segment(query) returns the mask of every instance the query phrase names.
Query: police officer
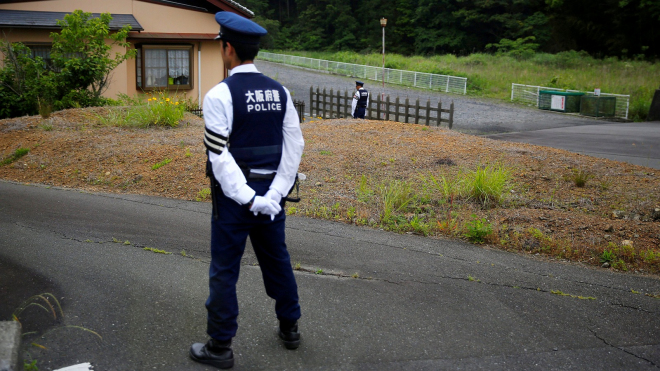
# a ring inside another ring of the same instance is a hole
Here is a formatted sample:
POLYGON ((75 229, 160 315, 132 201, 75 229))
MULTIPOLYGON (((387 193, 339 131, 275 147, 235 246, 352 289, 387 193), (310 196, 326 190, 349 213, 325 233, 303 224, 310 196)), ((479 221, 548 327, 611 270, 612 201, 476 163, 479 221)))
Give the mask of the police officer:
POLYGON ((356 81, 356 91, 353 97, 352 106, 352 114, 354 118, 364 119, 365 117, 366 108, 369 103, 369 92, 363 88, 364 83, 360 81, 356 81))
POLYGON ((285 197, 294 184, 304 145, 298 117, 288 90, 278 83, 260 73, 253 63, 259 49, 259 39, 268 32, 255 23, 232 13, 223 11, 216 14, 215 19, 220 25, 220 49, 224 65, 229 71, 229 76, 206 94, 203 104, 205 127, 204 143, 208 153, 207 172, 212 184, 213 209, 209 282, 210 294, 206 302, 208 343, 194 343, 190 349, 190 356, 193 360, 220 368, 231 368, 234 363, 231 341, 237 330, 238 304, 236 294, 236 284, 247 237, 249 236, 261 269, 267 295, 275 300, 275 311, 280 324, 278 334, 287 349, 296 349, 301 342, 297 322, 301 315, 296 283, 285 242, 285 214, 282 209, 285 197))

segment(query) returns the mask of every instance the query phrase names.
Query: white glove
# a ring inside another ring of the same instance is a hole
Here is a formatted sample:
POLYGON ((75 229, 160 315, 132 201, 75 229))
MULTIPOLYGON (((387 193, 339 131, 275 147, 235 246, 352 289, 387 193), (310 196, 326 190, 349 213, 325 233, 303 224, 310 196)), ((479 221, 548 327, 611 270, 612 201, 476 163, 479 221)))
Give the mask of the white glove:
POLYGON ((269 189, 269 190, 264 196, 264 197, 272 200, 279 204, 280 204, 282 197, 282 196, 277 190, 273 189, 269 189))
POLYGON ((270 215, 272 221, 275 215, 279 214, 281 210, 281 206, 276 202, 268 198, 261 196, 255 196, 254 200, 250 209, 253 212, 255 216, 260 213, 266 215, 270 215))

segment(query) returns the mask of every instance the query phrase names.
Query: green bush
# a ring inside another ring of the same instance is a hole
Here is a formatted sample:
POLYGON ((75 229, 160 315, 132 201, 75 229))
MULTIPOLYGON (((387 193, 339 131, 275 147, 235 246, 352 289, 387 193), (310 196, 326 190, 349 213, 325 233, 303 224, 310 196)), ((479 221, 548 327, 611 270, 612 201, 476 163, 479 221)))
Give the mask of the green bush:
POLYGON ((473 220, 466 223, 464 236, 471 242, 476 243, 484 243, 486 238, 492 233, 493 229, 491 224, 487 222, 486 218, 479 219, 473 214, 472 216, 473 220))
POLYGON ((515 40, 501 39, 499 43, 487 44, 485 48, 489 49, 493 48, 496 49, 498 54, 510 56, 520 60, 526 60, 532 58, 540 45, 536 43, 532 43, 536 38, 533 36, 529 36, 524 38, 519 38, 515 40))

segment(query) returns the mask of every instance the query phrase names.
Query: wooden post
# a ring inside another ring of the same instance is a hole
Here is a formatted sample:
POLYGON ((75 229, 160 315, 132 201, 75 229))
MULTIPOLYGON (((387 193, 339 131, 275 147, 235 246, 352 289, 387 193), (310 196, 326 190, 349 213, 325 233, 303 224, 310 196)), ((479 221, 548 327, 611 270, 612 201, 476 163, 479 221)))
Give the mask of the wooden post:
POLYGON ((454 104, 453 99, 452 102, 450 106, 449 119, 448 126, 451 131, 453 124, 454 104))
POLYGON ((320 115, 320 91, 318 86, 317 85, 316 94, 316 113, 315 117, 319 117, 320 115))
POLYGON ((323 89, 322 106, 322 118, 325 119, 326 119, 326 88, 323 89))
POLYGON ((426 126, 430 126, 430 100, 427 100, 426 109, 426 126))
POLYGON ((441 119, 442 113, 442 105, 441 100, 438 101, 437 112, 437 121, 436 119, 437 125, 435 126, 439 127, 441 126, 442 118, 441 119))
POLYGON ((333 98, 334 100, 334 90, 335 89, 331 88, 329 97, 330 99, 329 118, 333 119, 332 118, 332 116, 334 105, 333 98))
POLYGON ((379 120, 381 119, 381 106, 380 95, 378 95, 376 96, 377 114, 376 119, 379 120))
POLYGON ((341 94, 339 89, 338 88, 337 95, 337 118, 341 118, 341 94))
POLYGON ((313 86, 310 86, 310 116, 312 117, 314 116, 312 110, 312 108, 315 106, 313 105, 314 103, 313 86))
POLYGON ((409 123, 409 98, 407 97, 405 101, 405 123, 409 123))
POLYGON ((419 99, 416 99, 416 105, 415 120, 415 124, 419 124, 419 112, 420 108, 419 99))
POLYGON ((388 95, 386 99, 386 114, 385 118, 388 122, 390 119, 390 96, 388 95))
POLYGON ((344 107, 345 117, 349 117, 349 102, 348 91, 345 90, 344 95, 344 107))
POLYGON ((399 122, 399 118, 400 112, 399 113, 400 107, 399 97, 397 95, 395 106, 396 111, 395 114, 395 121, 398 122, 399 122))

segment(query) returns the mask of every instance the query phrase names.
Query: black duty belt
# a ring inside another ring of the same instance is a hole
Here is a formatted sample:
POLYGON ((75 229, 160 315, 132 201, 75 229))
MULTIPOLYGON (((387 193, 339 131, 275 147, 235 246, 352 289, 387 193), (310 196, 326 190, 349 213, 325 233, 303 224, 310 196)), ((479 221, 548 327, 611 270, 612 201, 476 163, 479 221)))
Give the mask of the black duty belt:
POLYGON ((257 173, 249 172, 248 174, 244 174, 246 177, 246 179, 257 180, 273 180, 276 175, 276 173, 272 173, 266 174, 257 173))

